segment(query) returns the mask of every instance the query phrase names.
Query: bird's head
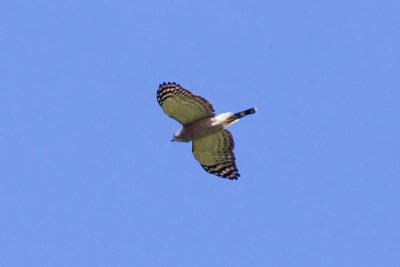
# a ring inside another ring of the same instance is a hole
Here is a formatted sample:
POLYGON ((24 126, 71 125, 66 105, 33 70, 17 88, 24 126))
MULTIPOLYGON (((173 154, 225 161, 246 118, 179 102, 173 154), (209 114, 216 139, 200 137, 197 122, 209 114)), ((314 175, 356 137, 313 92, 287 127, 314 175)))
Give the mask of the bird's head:
POLYGON ((187 142, 187 140, 186 140, 182 130, 181 128, 180 130, 176 131, 173 135, 171 142, 175 141, 178 142, 187 142))

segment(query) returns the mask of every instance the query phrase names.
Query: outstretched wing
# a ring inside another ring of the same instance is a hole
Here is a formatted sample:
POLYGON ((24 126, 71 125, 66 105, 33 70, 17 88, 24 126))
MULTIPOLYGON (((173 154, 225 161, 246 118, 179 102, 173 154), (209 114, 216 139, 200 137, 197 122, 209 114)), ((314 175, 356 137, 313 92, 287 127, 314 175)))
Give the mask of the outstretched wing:
POLYGON ((192 150, 193 154, 196 159, 206 171, 212 174, 225 178, 232 179, 236 179, 240 176, 237 169, 235 162, 235 156, 233 151, 234 145, 234 141, 232 135, 229 131, 224 129, 217 133, 200 139, 194 140, 192 146, 192 150))
POLYGON ((163 83, 162 85, 161 83, 157 92, 157 100, 160 105, 166 114, 170 117, 178 121, 183 125, 196 121, 203 118, 215 116, 213 107, 210 102, 203 98, 195 95, 189 91, 183 88, 179 84, 173 83, 163 83))

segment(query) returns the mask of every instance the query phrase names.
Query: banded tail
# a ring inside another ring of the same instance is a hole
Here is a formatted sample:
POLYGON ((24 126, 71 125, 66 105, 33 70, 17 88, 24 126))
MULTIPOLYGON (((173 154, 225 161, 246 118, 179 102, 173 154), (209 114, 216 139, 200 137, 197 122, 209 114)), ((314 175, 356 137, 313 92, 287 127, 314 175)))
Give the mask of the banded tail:
POLYGON ((231 117, 236 117, 236 119, 239 119, 243 117, 248 115, 253 114, 257 111, 257 108, 252 108, 248 109, 244 111, 236 113, 231 117))
POLYGON ((241 118, 251 114, 254 114, 257 110, 257 108, 251 108, 244 111, 233 114, 226 119, 224 123, 227 126, 235 122, 241 118))

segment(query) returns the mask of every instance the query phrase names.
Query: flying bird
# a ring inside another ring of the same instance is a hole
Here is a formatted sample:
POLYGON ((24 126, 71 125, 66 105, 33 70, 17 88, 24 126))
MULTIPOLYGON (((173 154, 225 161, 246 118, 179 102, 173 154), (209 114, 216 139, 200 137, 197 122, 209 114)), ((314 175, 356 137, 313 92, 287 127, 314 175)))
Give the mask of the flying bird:
POLYGON ((157 94, 157 101, 167 115, 181 123, 183 127, 174 133, 171 141, 188 142, 192 141, 192 152, 197 161, 199 162, 205 171, 223 178, 227 178, 233 180, 237 180, 239 176, 235 161, 235 156, 233 150, 234 146, 234 142, 232 134, 224 128, 236 122, 241 118, 256 112, 258 108, 251 108, 241 112, 236 113, 228 112, 215 116, 215 111, 211 103, 202 97, 193 94, 176 83, 164 82, 159 87, 157 94))

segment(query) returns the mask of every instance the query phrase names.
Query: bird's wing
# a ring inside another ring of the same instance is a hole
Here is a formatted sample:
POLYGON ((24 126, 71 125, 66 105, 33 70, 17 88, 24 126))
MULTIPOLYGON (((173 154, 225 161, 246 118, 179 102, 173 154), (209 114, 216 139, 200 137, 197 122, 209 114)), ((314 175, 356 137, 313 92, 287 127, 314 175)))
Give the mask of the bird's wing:
POLYGON ((224 129, 217 133, 200 139, 194 140, 192 146, 192 150, 193 154, 196 159, 207 172, 214 174, 220 177, 231 179, 238 179, 239 175, 235 162, 235 156, 233 151, 234 145, 234 141, 232 135, 229 131, 224 129))
POLYGON ((203 98, 195 95, 188 90, 182 88, 179 84, 173 83, 163 83, 162 85, 161 83, 157 92, 157 100, 160 105, 166 114, 170 117, 178 121, 183 125, 193 122, 203 118, 215 116, 213 107, 210 102, 203 98))

